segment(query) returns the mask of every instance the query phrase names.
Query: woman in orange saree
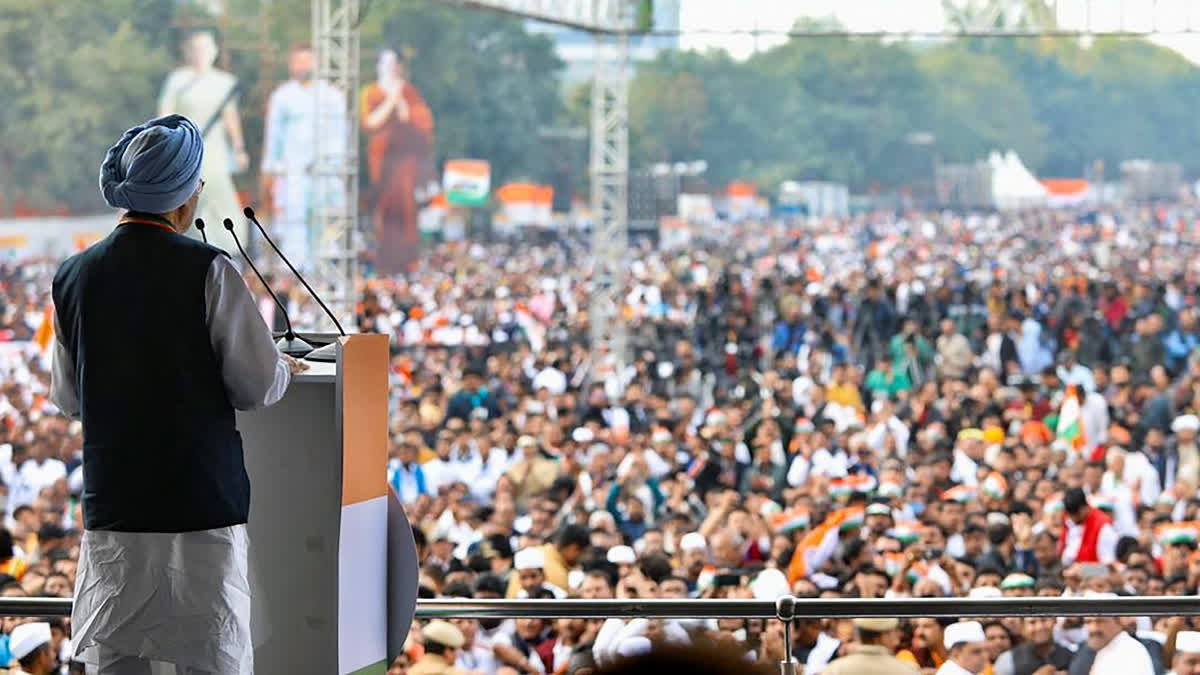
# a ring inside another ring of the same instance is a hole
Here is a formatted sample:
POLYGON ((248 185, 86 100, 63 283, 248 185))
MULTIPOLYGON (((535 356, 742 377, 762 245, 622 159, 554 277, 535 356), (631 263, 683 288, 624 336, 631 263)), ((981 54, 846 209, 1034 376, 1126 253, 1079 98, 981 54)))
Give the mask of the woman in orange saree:
POLYGON ((375 262, 377 275, 391 275, 410 270, 417 258, 418 240, 416 190, 432 177, 433 119, 430 109, 417 89, 408 80, 407 63, 389 49, 380 54, 377 81, 364 87, 360 108, 362 126, 368 137, 367 148, 368 174, 371 186, 376 237, 375 262))

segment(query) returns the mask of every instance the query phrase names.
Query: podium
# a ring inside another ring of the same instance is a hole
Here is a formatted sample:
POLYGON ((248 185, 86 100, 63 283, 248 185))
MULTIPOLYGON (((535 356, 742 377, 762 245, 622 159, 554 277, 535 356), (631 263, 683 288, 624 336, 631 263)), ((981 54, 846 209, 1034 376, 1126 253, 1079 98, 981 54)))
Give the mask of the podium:
POLYGON ((395 647, 395 633, 407 632, 415 607, 417 578, 415 548, 410 531, 387 484, 389 350, 387 336, 365 334, 339 337, 336 363, 310 363, 310 370, 295 376, 284 398, 272 407, 237 414, 251 486, 249 576, 252 599, 252 625, 256 673, 336 673, 340 675, 384 675, 395 647))

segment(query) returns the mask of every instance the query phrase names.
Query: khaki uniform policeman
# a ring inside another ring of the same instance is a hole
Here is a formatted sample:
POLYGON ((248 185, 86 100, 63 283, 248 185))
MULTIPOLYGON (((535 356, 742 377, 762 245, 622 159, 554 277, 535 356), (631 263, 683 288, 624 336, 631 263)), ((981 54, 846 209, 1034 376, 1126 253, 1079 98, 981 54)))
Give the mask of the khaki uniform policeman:
POLYGON ((409 675, 459 675, 463 672, 455 666, 457 650, 463 646, 465 639, 460 630, 451 623, 441 620, 433 620, 421 630, 425 653, 408 671, 409 675))
POLYGON ((918 671, 912 666, 897 659, 889 648, 884 645, 890 635, 899 629, 899 620, 894 618, 868 618, 854 620, 854 624, 859 634, 861 644, 850 654, 832 661, 823 671, 824 675, 918 675, 918 671))

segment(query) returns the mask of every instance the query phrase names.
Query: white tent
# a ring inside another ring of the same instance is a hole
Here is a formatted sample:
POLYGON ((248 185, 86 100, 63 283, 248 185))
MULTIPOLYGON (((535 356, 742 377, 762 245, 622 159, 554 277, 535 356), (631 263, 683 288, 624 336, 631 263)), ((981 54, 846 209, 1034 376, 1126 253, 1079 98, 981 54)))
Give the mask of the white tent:
POLYGON ((1033 207, 1043 205, 1047 196, 1047 190, 1023 164, 1015 152, 1009 149, 1003 156, 997 150, 990 153, 988 163, 992 170, 992 195, 994 204, 998 209, 1007 210, 1033 207))

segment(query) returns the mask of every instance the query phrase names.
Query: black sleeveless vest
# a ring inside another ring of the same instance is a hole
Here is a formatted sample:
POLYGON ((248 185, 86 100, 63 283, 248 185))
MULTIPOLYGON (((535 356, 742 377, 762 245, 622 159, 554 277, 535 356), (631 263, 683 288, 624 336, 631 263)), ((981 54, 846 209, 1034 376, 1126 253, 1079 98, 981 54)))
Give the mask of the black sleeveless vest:
POLYGON ((54 278, 53 295, 62 341, 74 360, 74 381, 79 397, 84 439, 84 522, 87 529, 132 532, 187 532, 247 523, 250 489, 233 410, 225 392, 218 359, 212 347, 206 317, 206 280, 218 249, 151 224, 127 223, 118 226, 108 237, 64 262, 54 278))

